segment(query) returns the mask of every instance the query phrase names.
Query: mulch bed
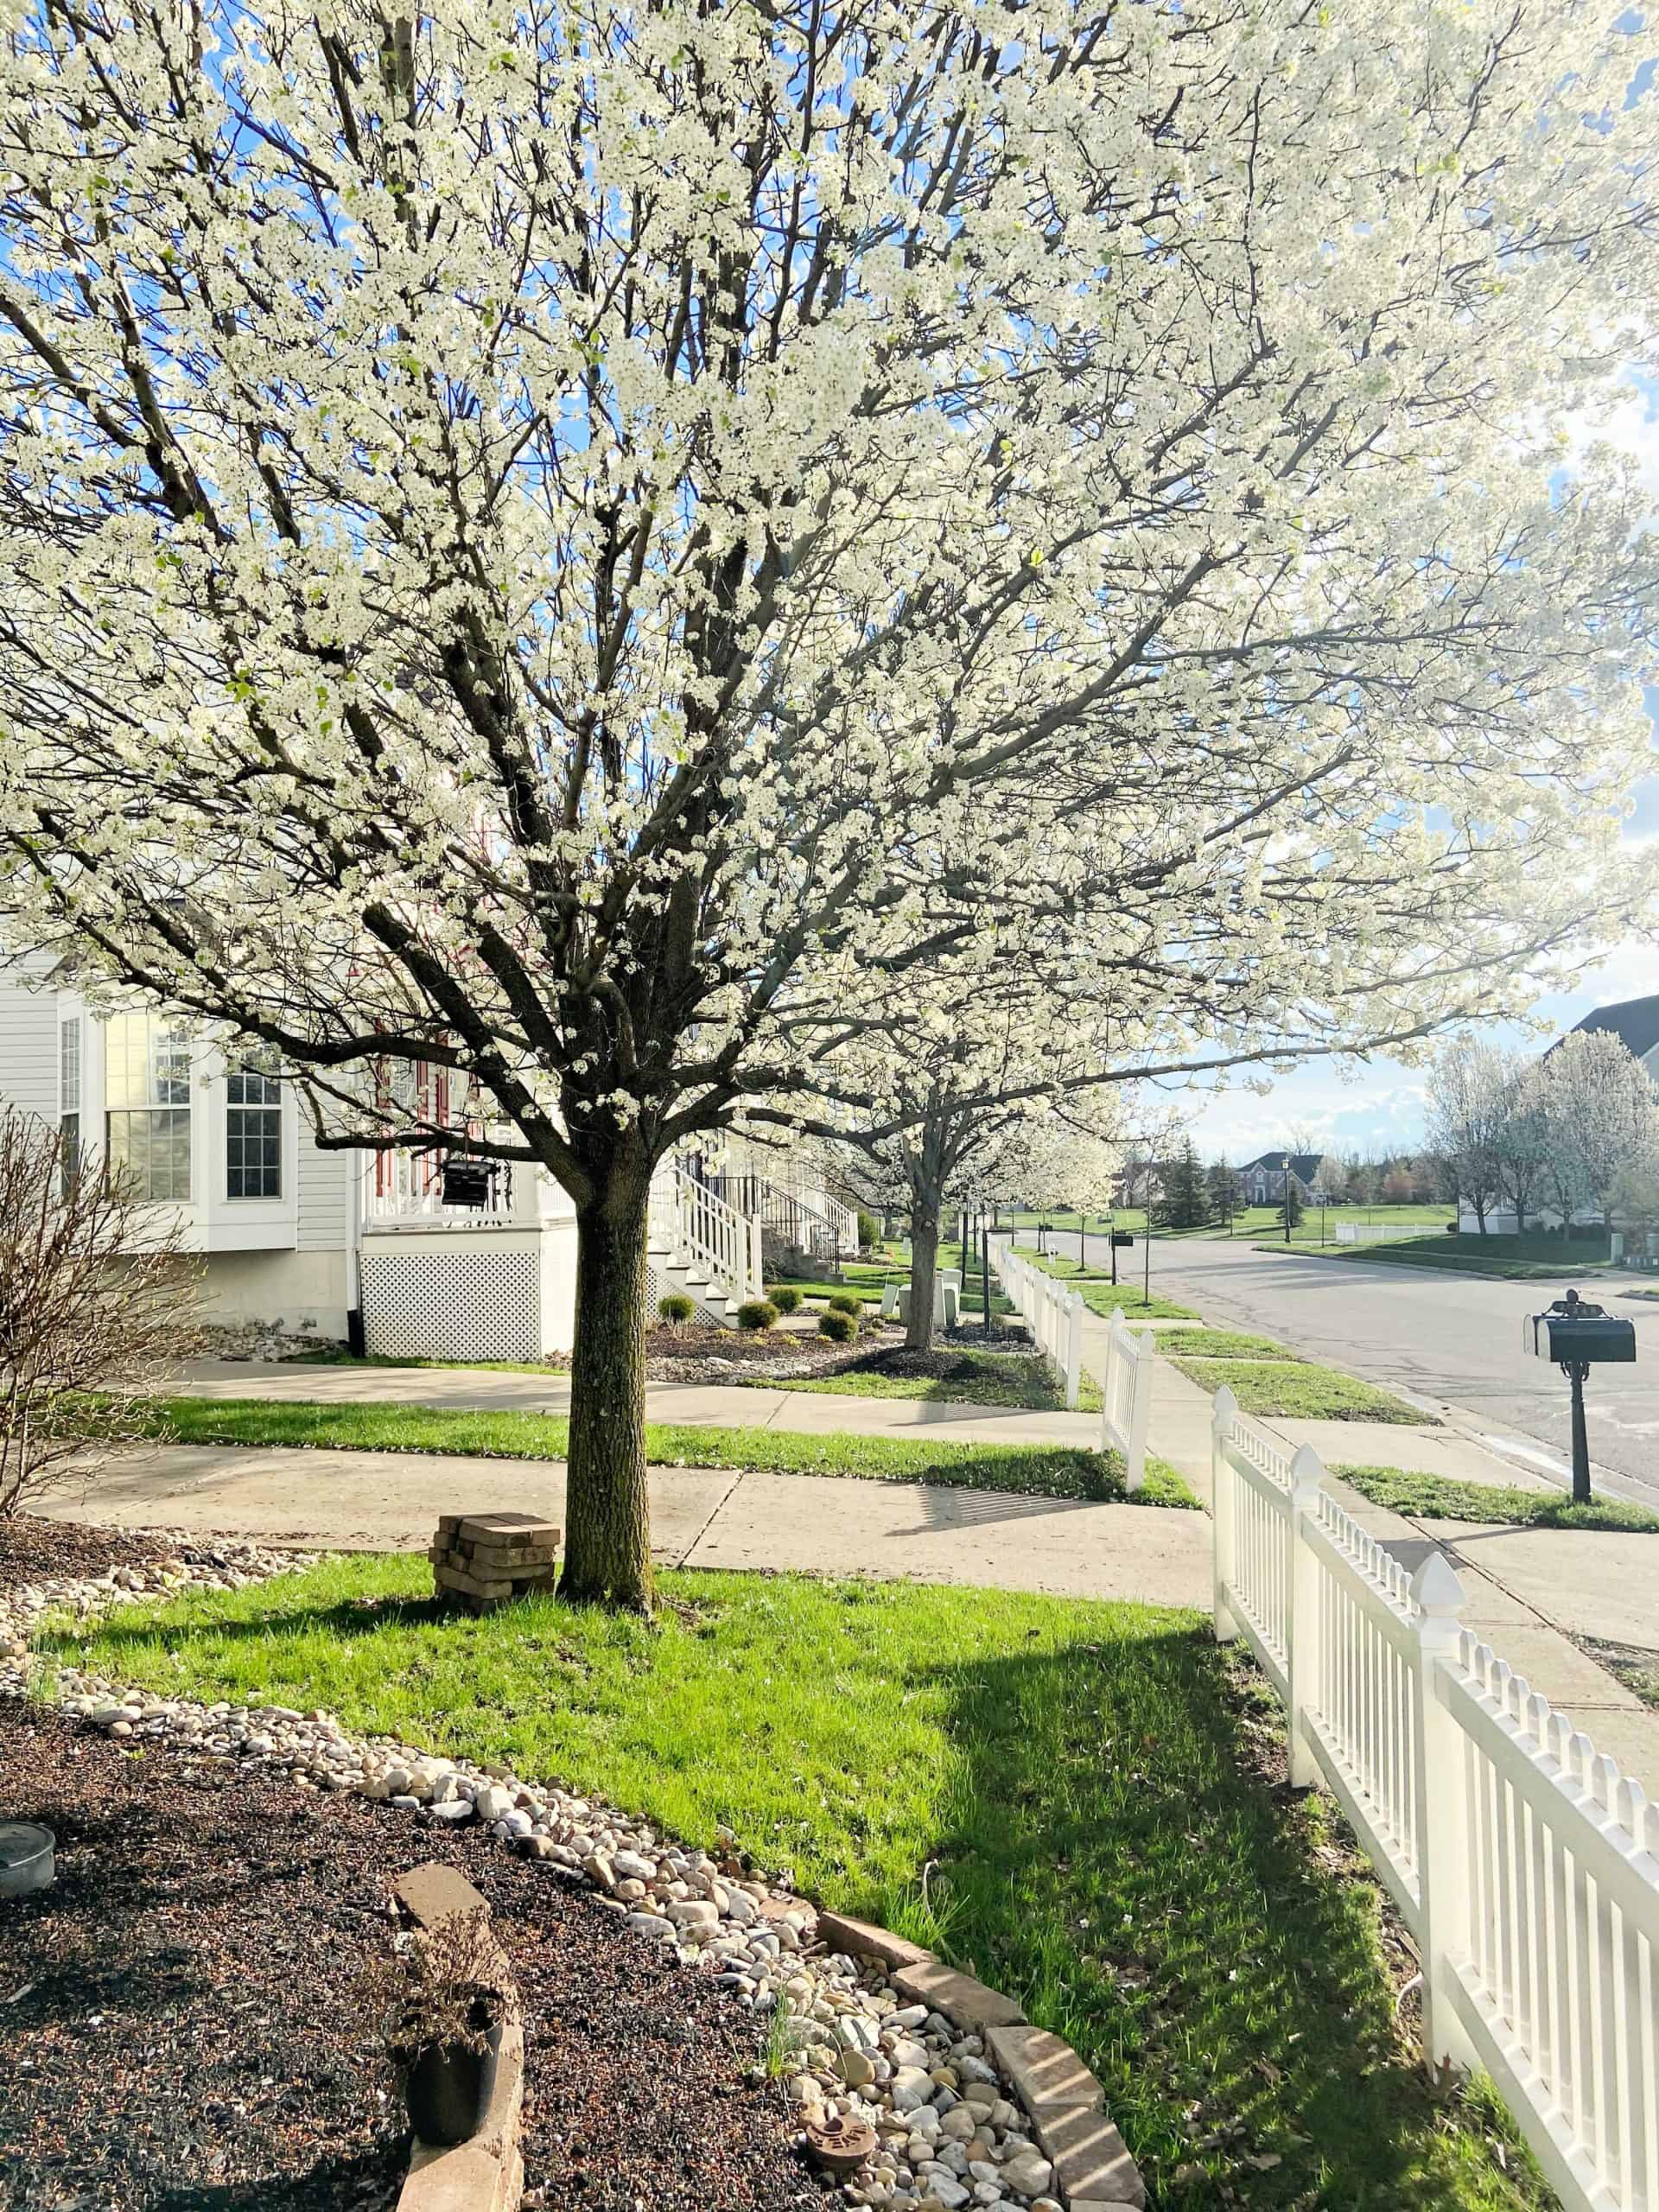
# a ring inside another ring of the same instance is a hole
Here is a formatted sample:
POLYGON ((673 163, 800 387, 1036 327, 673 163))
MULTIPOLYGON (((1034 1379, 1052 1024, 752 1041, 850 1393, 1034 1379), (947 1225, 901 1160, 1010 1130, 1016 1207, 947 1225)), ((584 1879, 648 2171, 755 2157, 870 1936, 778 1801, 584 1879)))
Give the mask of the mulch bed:
POLYGON ((130 1532, 50 1521, 22 1511, 0 1519, 0 1590, 48 1579, 87 1579, 119 1566, 147 1566, 179 1555, 180 1543, 148 1532, 130 1532))
POLYGON ((829 2189, 789 2151, 780 2095, 757 2070, 763 2042, 756 2022, 708 1980, 632 1936, 601 1903, 477 1833, 457 1833, 358 1799, 324 1797, 153 1743, 137 1751, 41 1707, 0 1702, 0 1816, 41 1819, 58 1834, 59 1877, 50 1890, 0 1904, 0 2208, 17 2212, 373 2212, 394 2204, 408 2158, 400 2107, 365 1999, 365 1970, 388 1950, 391 1878, 425 1859, 458 1865, 489 1899, 526 2007, 526 2207, 580 2205, 587 2212, 784 2212, 827 2202, 829 2189))

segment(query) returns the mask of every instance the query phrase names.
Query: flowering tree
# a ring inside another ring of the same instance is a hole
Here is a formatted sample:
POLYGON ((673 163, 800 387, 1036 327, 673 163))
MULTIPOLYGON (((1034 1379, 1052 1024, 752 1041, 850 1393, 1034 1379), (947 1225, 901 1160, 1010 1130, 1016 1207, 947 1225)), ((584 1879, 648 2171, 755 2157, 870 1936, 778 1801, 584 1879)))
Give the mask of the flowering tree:
POLYGON ((1651 1173, 1659 1159, 1659 1087, 1621 1039, 1610 1032, 1573 1030, 1551 1051, 1539 1068, 1536 1103, 1543 1124, 1547 1181, 1567 1230, 1578 1210, 1593 1206, 1611 1231, 1613 1195, 1622 1180, 1651 1173))
POLYGON ((1409 1039, 1456 1014, 1524 1001, 1538 962, 1591 915, 1617 931, 1632 894, 1610 874, 1619 789, 1644 763, 1643 607, 1654 599, 1636 488, 1592 446, 1571 497, 1548 489, 1563 440, 1651 334, 1650 102, 1624 105, 1630 45, 1615 11, 1525 0, 1347 10, 1253 0, 1224 10, 924 6, 447 0, 397 19, 352 0, 151 10, 15 0, 0 60, 0 825, 14 937, 76 943, 83 965, 278 1057, 308 1084, 331 1141, 416 1140, 544 1164, 574 1198, 580 1224, 566 1588, 648 1603, 640 1344, 648 1178, 664 1151, 804 1082, 824 1049, 825 995, 930 968, 1042 881, 1052 912, 1110 909, 1131 1054, 1145 1002, 1179 975, 1214 980, 1213 1052, 1409 1039), (400 1058, 451 1070, 496 1134, 425 1124, 370 1071, 400 1058))
POLYGON ((1451 1040, 1436 1057, 1428 1083, 1427 1136, 1430 1149, 1444 1164, 1455 1201, 1467 1204, 1475 1214, 1479 1233, 1486 1234, 1486 1214, 1503 1191, 1503 1130, 1510 1115, 1516 1072, 1506 1053, 1465 1036, 1451 1040))

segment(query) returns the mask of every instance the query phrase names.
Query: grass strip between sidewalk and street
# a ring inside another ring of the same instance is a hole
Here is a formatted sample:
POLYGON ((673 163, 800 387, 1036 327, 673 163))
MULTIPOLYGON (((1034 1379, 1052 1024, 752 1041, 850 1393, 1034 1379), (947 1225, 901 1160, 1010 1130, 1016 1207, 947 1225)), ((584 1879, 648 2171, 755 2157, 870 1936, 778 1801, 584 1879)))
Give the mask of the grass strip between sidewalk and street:
POLYGON ((345 1723, 605 1796, 701 1845, 725 1822, 763 1869, 788 1868, 802 1890, 917 1936, 1015 1998, 1093 2067, 1162 2212, 1431 2207, 1437 2212, 1536 2212, 1548 2201, 1491 2093, 1428 2083, 1393 2004, 1411 1963, 1396 1942, 1385 1961, 1378 1885, 1358 1867, 1327 1798, 1284 1789, 1281 1719, 1246 1669, 1218 1650, 1198 1614, 981 1590, 717 1573, 664 1573, 658 1623, 536 1598, 484 1618, 435 1610, 422 1558, 340 1558, 260 1586, 129 1609, 47 1639, 63 1658, 162 1694, 327 1708, 345 1723))
MULTIPOLYGON (((1064 1445, 972 1443, 830 1433, 820 1434, 755 1427, 646 1423, 646 1454, 651 1465, 865 1478, 1102 1503, 1128 1502, 1148 1506, 1194 1507, 1198 1502, 1176 1471, 1148 1456, 1145 1482, 1130 1497, 1122 1455, 1064 1445)), ((563 1459, 568 1448, 569 1421, 563 1416, 514 1410, 470 1410, 386 1404, 180 1397, 154 1401, 153 1433, 168 1442, 441 1453, 511 1459, 563 1459)))
POLYGON ((1327 1367, 1292 1359, 1262 1360, 1192 1358, 1170 1353, 1173 1364, 1211 1395, 1225 1384, 1245 1414, 1308 1420, 1354 1420, 1438 1427, 1437 1416, 1409 1404, 1377 1386, 1327 1367))
POLYGON ((1375 1465, 1333 1465, 1331 1472, 1373 1502, 1413 1517, 1540 1528, 1659 1534, 1659 1512, 1618 1497, 1596 1497, 1587 1504, 1575 1504, 1565 1492, 1541 1491, 1375 1465))
POLYGON ((1196 1327, 1173 1333, 1162 1341, 1172 1350, 1178 1349, 1183 1358, 1245 1359, 1302 1364, 1307 1363, 1307 1356, 1286 1346, 1271 1338, 1246 1332, 1221 1328, 1196 1327))

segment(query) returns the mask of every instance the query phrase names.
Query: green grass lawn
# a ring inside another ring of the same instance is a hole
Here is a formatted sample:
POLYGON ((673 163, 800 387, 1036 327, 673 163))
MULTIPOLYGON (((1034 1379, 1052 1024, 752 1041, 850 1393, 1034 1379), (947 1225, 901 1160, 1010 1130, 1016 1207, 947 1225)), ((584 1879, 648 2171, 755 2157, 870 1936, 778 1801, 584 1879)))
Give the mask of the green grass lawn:
POLYGON ((1566 1493, 1462 1480, 1380 1466, 1341 1465, 1331 1471, 1374 1502, 1413 1516, 1541 1528, 1659 1533, 1659 1513, 1614 1497, 1593 1499, 1588 1505, 1576 1505, 1566 1493))
POLYGON ((1244 1414, 1311 1420, 1363 1420, 1436 1426, 1434 1415, 1420 1410, 1379 1387, 1316 1363, 1281 1359, 1273 1361, 1191 1358, 1173 1356, 1173 1364, 1211 1394, 1225 1383, 1244 1414))
MULTIPOLYGON (((1325 1247, 1321 1256, 1415 1268, 1449 1269, 1503 1280, 1553 1281, 1602 1269, 1610 1265, 1606 1238, 1563 1240, 1555 1236, 1530 1234, 1524 1237, 1441 1233, 1383 1244, 1354 1247, 1325 1247)), ((1255 1248, 1262 1250, 1287 1249, 1306 1255, 1320 1248, 1304 1240, 1286 1247, 1263 1243, 1255 1248)))
POLYGON ((1239 1753, 1279 1745, 1278 1722, 1195 1614, 983 1591, 686 1573, 664 1574, 658 1626, 538 1599, 486 1618, 434 1612, 422 1559, 339 1560, 256 1589, 121 1612, 101 1627, 55 1639, 63 1657, 163 1694, 324 1707, 346 1723, 602 1795, 700 1844, 727 1822, 764 1867, 788 1866, 803 1889, 922 1937, 1023 2001, 1032 2018, 1071 2039, 1093 2069, 1163 2212, 1246 2204, 1254 2212, 1520 2212, 1541 2202, 1513 2148, 1500 2168, 1490 2112, 1432 2090, 1397 2027, 1379 1948, 1377 1886, 1346 1871, 1328 1801, 1267 1788, 1239 1753))
MULTIPOLYGON (((752 1388, 800 1393, 928 1402, 967 1402, 1029 1410, 1064 1410, 1064 1393, 1050 1362, 1037 1351, 1001 1351, 952 1344, 940 1347, 940 1354, 951 1363, 949 1374, 935 1377, 851 1369, 817 1377, 754 1378, 752 1388)), ((1100 1410, 1100 1388, 1086 1375, 1080 1379, 1079 1411, 1100 1410)))
MULTIPOLYGON (((650 1464, 860 1478, 1106 1503, 1125 1499, 1125 1465, 1120 1454, 1064 1446, 982 1444, 840 1433, 810 1434, 753 1427, 647 1423, 645 1448, 650 1464)), ((515 1410, 465 1410, 397 1405, 176 1397, 156 1401, 156 1429, 174 1442, 454 1453, 485 1457, 558 1459, 569 1446, 566 1418, 515 1410)), ((1132 1502, 1150 1506, 1194 1506, 1197 1502, 1177 1472, 1149 1458, 1146 1479, 1132 1502)))
POLYGON ((1302 1363, 1306 1356, 1282 1345, 1269 1338, 1230 1329, 1198 1327, 1173 1333, 1168 1340, 1173 1348, 1178 1348, 1183 1357, 1264 1360, 1302 1363))

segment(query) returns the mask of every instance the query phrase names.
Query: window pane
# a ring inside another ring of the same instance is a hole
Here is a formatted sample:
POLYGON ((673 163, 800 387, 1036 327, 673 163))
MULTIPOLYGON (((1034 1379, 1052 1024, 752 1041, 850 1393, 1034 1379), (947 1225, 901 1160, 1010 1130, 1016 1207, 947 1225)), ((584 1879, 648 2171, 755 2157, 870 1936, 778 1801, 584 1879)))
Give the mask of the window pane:
MULTIPOLYGON (((226 1131, 227 1196, 232 1199, 274 1198, 281 1196, 281 1109, 275 1105, 244 1106, 233 1105, 227 1109, 226 1131)), ((249 1077, 247 1081, 276 1086, 264 1077, 249 1077)))
POLYGON ((80 1066, 81 1027, 79 1018, 67 1020, 61 1025, 60 1033, 60 1111, 66 1118, 78 1112, 80 1103, 80 1066))

